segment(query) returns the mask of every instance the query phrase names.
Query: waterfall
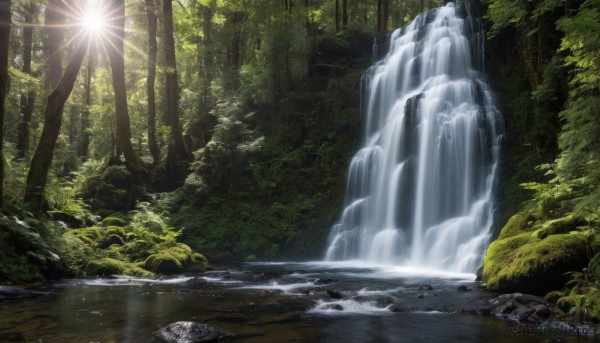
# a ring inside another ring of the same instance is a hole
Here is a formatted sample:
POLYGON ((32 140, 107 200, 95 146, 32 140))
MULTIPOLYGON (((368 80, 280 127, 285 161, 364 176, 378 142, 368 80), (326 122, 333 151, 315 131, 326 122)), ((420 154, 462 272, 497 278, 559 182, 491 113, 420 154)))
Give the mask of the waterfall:
POLYGON ((408 25, 393 32, 389 38, 389 51, 383 60, 375 64, 363 77, 363 108, 365 124, 364 141, 361 148, 354 156, 349 166, 344 209, 340 218, 331 230, 325 259, 331 261, 357 259, 375 263, 412 266, 462 272, 473 272, 480 265, 491 235, 493 216, 493 189, 503 128, 502 118, 495 107, 491 90, 482 77, 484 38, 480 20, 470 15, 468 6, 449 3, 445 6, 423 13, 408 25))

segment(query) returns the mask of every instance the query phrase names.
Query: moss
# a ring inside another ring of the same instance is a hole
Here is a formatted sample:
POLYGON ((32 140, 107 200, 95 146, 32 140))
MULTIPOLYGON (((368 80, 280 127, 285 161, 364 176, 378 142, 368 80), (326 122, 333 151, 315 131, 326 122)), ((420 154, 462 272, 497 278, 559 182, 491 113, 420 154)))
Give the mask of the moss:
POLYGON ((105 227, 114 226, 123 227, 127 225, 127 221, 121 218, 115 217, 109 216, 111 217, 107 217, 102 220, 102 225, 105 227))
POLYGON ((135 239, 135 240, 128 242, 119 248, 119 253, 125 255, 129 257, 133 260, 139 261, 140 260, 144 260, 150 255, 156 252, 156 244, 147 241, 142 239, 135 239))
POLYGON ((542 239, 550 235, 557 234, 561 234, 576 230, 578 226, 585 224, 585 223, 582 219, 571 214, 564 217, 547 221, 543 223, 541 228, 538 233, 538 238, 542 239))
POLYGON ((96 275, 100 276, 105 275, 120 275, 143 276, 150 276, 154 275, 152 272, 142 269, 140 263, 129 263, 116 259, 107 257, 96 260, 89 261, 86 267, 86 272, 88 276, 96 275))
POLYGON ((502 229, 498 239, 503 239, 512 236, 520 234, 526 231, 531 231, 536 218, 535 212, 531 210, 527 210, 516 214, 511 217, 506 224, 502 229))
POLYGON ((67 231, 67 233, 80 239, 84 243, 88 245, 92 245, 101 237, 103 233, 103 229, 100 227, 87 227, 89 228, 75 229, 67 231))
POLYGON ((86 271, 87 275, 104 275, 123 274, 127 268, 126 263, 112 258, 102 258, 98 260, 93 260, 89 261, 86 267, 86 271))
POLYGON ((145 270, 149 270, 156 273, 167 274, 172 274, 180 272, 183 270, 183 266, 181 262, 176 258, 172 255, 167 253, 158 253, 149 256, 145 261, 143 265, 145 270))
POLYGON ((105 249, 113 245, 117 245, 121 246, 125 244, 122 237, 118 235, 114 234, 107 234, 102 236, 100 240, 96 243, 97 248, 105 249))
POLYGON ((197 253, 193 253, 192 258, 192 262, 195 264, 200 264, 206 266, 208 266, 209 263, 207 259, 201 254, 197 253))
POLYGON ((483 279, 489 289, 505 292, 513 292, 517 291, 538 294, 544 294, 550 291, 562 288, 567 279, 564 273, 575 270, 580 270, 587 265, 588 260, 587 253, 590 246, 590 232, 579 232, 571 234, 563 234, 551 235, 541 240, 530 233, 526 232, 510 237, 496 240, 489 246, 484 262, 483 279))
POLYGON ((116 235, 124 238, 126 235, 125 230, 123 227, 115 226, 110 226, 106 228, 105 233, 107 235, 116 235))

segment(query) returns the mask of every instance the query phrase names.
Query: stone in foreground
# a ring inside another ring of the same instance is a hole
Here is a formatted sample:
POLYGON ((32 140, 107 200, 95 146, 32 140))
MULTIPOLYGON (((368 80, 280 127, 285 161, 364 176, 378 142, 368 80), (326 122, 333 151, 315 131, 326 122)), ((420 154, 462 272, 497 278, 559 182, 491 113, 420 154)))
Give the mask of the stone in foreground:
POLYGON ((209 325, 188 321, 180 321, 168 325, 157 331, 156 334, 162 341, 169 343, 195 343, 214 342, 221 339, 234 336, 233 334, 220 331, 209 325))

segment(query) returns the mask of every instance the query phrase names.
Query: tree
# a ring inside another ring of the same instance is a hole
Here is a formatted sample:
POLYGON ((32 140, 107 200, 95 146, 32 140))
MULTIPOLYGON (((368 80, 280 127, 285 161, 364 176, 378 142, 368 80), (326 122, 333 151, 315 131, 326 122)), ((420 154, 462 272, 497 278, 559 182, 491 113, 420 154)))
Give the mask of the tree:
POLYGON ((108 37, 110 41, 105 46, 109 57, 112 75, 112 79, 115 101, 115 112, 117 128, 117 132, 118 150, 122 151, 125 158, 125 163, 127 168, 137 181, 143 168, 143 164, 139 157, 135 152, 131 140, 131 130, 128 110, 125 77, 124 48, 125 24, 125 7, 124 0, 112 0, 110 4, 110 8, 109 12, 110 16, 107 26, 110 31, 108 37))
POLYGON ((11 25, 11 0, 0 0, 0 140, 0 206, 4 205, 4 189, 3 185, 4 181, 4 127, 5 105, 9 77, 8 70, 9 45, 11 25))
MULTIPOLYGON (((20 118, 18 131, 17 148, 17 157, 21 159, 28 155, 30 139, 30 127, 36 95, 34 91, 30 90, 22 92, 20 103, 20 118)), ((33 21, 36 11, 36 4, 32 1, 28 1, 23 5, 24 11, 24 25, 22 33, 23 49, 23 62, 22 71, 27 74, 31 74, 33 35, 33 21)))
MULTIPOLYGON (((26 181, 24 200, 29 204, 32 210, 39 211, 46 207, 45 191, 49 170, 52 162, 55 146, 60 130, 64 105, 71 93, 88 48, 90 35, 86 32, 79 32, 75 37, 75 50, 68 65, 62 77, 54 89, 47 98, 44 111, 44 126, 38 143, 32 158, 26 181)), ((49 40, 53 34, 49 33, 49 40)), ((50 29, 53 33, 56 29, 50 29)))
POLYGON ((157 45, 156 35, 157 29, 157 17, 155 11, 155 7, 154 0, 145 0, 145 5, 148 33, 147 32, 148 42, 148 55, 147 78, 146 89, 147 87, 148 109, 147 121, 148 123, 148 144, 150 152, 153 158, 154 163, 157 164, 160 159, 159 150, 156 137, 156 108, 155 91, 156 67, 157 45))
MULTIPOLYGON (((183 136, 179 120, 179 96, 180 98, 176 61, 173 22, 173 13, 171 0, 163 0, 163 43, 166 69, 165 76, 165 85, 166 101, 167 119, 171 129, 172 138, 174 142, 175 152, 184 160, 188 161, 192 159, 192 155, 187 148, 183 136)), ((169 157, 167 160, 171 160, 169 157)))

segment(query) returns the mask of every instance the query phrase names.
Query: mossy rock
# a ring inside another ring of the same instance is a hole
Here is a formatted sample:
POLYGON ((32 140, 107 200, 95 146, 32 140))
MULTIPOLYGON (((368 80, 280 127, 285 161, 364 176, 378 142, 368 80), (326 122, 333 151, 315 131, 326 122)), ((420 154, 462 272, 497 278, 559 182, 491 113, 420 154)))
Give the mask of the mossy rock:
POLYGON ((521 234, 522 232, 532 231, 536 218, 535 212, 531 210, 527 210, 516 214, 511 217, 501 231, 498 239, 502 239, 521 234))
POLYGON ((110 226, 106 228, 105 233, 107 235, 116 235, 124 238, 126 235, 125 229, 123 227, 115 226, 110 226))
POLYGON ((106 183, 113 185, 118 188, 127 188, 130 183, 130 174, 126 167, 122 165, 112 165, 107 167, 103 173, 102 178, 106 183))
POLYGON ((121 218, 115 217, 107 217, 102 220, 102 225, 105 227, 113 226, 122 227, 126 226, 128 223, 127 221, 121 218))
POLYGON ((84 243, 88 245, 95 244, 103 234, 103 229, 100 227, 90 227, 86 228, 69 230, 66 233, 78 238, 84 243))
POLYGON ((117 245, 121 246, 125 244, 122 237, 116 234, 107 234, 102 236, 100 240, 96 243, 97 248, 105 249, 113 245, 117 245))
POLYGON ((205 256, 201 254, 197 253, 193 253, 192 258, 193 259, 191 259, 194 264, 200 264, 204 266, 208 266, 209 264, 209 263, 205 256))
POLYGON ((142 276, 147 277, 155 275, 147 270, 143 269, 139 263, 130 263, 113 258, 107 258, 109 257, 96 260, 89 261, 85 269, 88 276, 99 275, 97 276, 108 275, 119 275, 142 276))
POLYGON ((98 260, 93 260, 89 261, 86 267, 86 271, 87 275, 106 275, 123 274, 127 268, 126 263, 122 261, 116 259, 110 258, 102 258, 98 260))
POLYGON ((588 252, 597 248, 594 243, 597 237, 592 230, 567 234, 561 234, 551 235, 541 239, 528 232, 505 238, 500 238, 492 243, 489 247, 484 261, 483 280, 489 289, 504 292, 523 292, 542 295, 554 290, 561 289, 568 279, 564 274, 570 271, 579 271, 587 265, 589 260, 588 252))
POLYGON ((177 258, 170 254, 166 253, 159 253, 148 256, 144 263, 144 269, 157 273, 164 274, 172 274, 177 273, 183 271, 183 265, 177 258))
POLYGON ((156 244, 147 241, 142 239, 136 239, 127 243, 119 248, 119 253, 125 255, 129 256, 132 260, 139 261, 144 260, 150 255, 156 252, 156 244))
POLYGON ((585 224, 584 220, 571 214, 565 217, 560 218, 547 221, 543 223, 541 228, 537 234, 538 238, 542 239, 550 235, 568 233, 577 230, 578 227, 585 224))

